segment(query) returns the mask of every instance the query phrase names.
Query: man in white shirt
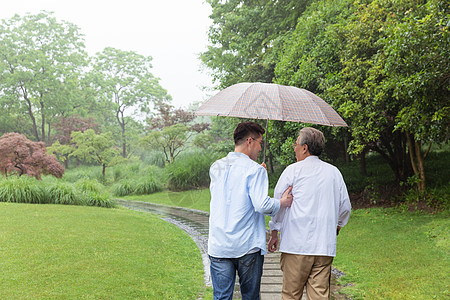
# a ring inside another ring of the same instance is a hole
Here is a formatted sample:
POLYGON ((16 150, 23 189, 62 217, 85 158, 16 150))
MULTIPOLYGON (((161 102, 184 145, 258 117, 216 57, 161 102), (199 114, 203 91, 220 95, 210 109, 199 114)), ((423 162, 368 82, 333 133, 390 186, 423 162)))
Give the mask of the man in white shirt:
POLYGON ((351 211, 351 206, 347 190, 342 175, 336 167, 322 161, 318 157, 324 148, 325 140, 323 133, 316 129, 309 127, 300 130, 294 150, 297 158, 297 162, 287 167, 280 177, 275 189, 274 195, 275 199, 289 186, 293 186, 292 193, 294 200, 291 207, 281 208, 269 223, 271 234, 267 249, 272 252, 278 248, 278 231, 282 232, 279 250, 281 254, 280 262, 283 275, 282 299, 301 299, 305 283, 308 299, 328 299, 330 292, 329 281, 331 273, 331 265, 336 253, 337 234, 342 226, 347 224, 351 211))

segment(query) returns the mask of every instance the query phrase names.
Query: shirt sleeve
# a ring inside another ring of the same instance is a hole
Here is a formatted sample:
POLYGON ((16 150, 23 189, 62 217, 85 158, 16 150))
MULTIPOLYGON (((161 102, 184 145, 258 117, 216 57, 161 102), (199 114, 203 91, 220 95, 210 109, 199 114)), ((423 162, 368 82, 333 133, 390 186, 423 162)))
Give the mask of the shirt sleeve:
POLYGON ((351 205, 347 189, 344 181, 341 175, 340 199, 339 208, 338 226, 342 227, 346 225, 350 217, 351 211, 351 205))
MULTIPOLYGON (((274 197, 278 199, 279 199, 283 196, 282 195, 284 192, 288 187, 293 185, 293 176, 291 175, 291 171, 292 169, 288 167, 284 170, 279 179, 275 188, 274 193, 274 197)), ((282 207, 275 216, 273 216, 269 222, 269 227, 271 231, 274 230, 280 231, 281 227, 285 214, 287 210, 287 207, 282 207)))
POLYGON ((276 199, 268 197, 268 179, 267 172, 262 166, 258 166, 254 172, 249 176, 248 186, 248 190, 251 200, 256 212, 267 215, 272 216, 278 212, 280 208, 280 202, 276 199))

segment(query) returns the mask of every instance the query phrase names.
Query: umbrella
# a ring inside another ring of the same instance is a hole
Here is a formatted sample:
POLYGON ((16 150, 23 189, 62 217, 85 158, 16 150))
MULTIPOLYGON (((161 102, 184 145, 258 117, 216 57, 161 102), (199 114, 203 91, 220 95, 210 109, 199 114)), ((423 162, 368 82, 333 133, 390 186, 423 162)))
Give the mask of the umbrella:
MULTIPOLYGON (((233 85, 223 90, 208 100, 196 110, 195 114, 199 116, 220 116, 239 117, 257 119, 276 120, 309 123, 330 126, 348 126, 332 107, 319 97, 308 90, 302 89, 295 87, 269 83, 261 83, 257 82, 253 83, 244 82, 233 85)), ((265 160, 265 146, 263 160, 265 160)))

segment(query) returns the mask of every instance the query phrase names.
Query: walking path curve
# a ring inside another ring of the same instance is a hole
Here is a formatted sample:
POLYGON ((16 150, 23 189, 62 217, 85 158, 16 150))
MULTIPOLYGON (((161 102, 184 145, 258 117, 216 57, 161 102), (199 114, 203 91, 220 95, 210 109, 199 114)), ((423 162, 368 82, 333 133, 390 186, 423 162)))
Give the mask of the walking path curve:
MULTIPOLYGON (((199 248, 201 253, 204 267, 204 278, 206 286, 212 286, 210 275, 209 260, 207 253, 209 218, 209 213, 201 211, 177 207, 173 207, 145 202, 120 200, 117 200, 118 204, 127 208, 134 210, 152 213, 160 215, 162 219, 174 224, 184 230, 195 242, 199 248)), ((279 266, 280 256, 279 252, 265 254, 261 290, 261 300, 277 300, 281 298, 282 277, 282 273, 279 266)), ((336 282, 336 277, 341 275, 338 270, 333 269, 333 274, 331 283, 332 299, 347 299, 342 295, 337 293, 340 289, 336 282)), ((233 299, 241 299, 238 283, 236 283, 233 299)))

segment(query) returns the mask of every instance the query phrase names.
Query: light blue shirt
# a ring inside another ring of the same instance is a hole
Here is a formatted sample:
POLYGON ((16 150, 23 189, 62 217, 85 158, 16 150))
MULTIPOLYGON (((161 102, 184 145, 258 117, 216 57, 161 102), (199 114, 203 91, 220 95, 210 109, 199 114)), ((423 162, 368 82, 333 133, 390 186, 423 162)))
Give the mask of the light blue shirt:
POLYGON ((210 176, 211 180, 210 187, 211 197, 209 227, 208 254, 214 257, 223 258, 237 258, 255 250, 261 249, 261 254, 266 254, 265 214, 273 216, 277 213, 280 207, 280 200, 268 197, 268 180, 267 171, 260 165, 251 159, 245 154, 237 152, 230 152, 227 156, 215 162, 210 169, 210 176))

